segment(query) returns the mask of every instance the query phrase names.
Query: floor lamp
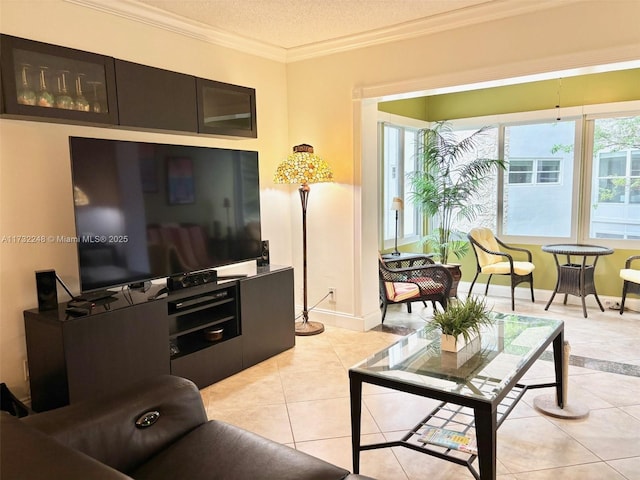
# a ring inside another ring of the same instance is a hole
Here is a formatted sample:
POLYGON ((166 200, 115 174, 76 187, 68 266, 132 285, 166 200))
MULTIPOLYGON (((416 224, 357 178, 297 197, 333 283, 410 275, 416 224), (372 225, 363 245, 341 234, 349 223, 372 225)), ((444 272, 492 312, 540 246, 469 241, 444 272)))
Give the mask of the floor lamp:
POLYGON ((400 253, 398 250, 398 230, 399 212, 403 210, 403 200, 398 197, 393 197, 392 203, 391 210, 395 212, 395 247, 392 255, 399 257, 400 253))
POLYGON ((295 334, 304 336, 318 334, 324 332, 324 326, 321 322, 309 321, 309 315, 307 299, 307 246, 306 213, 310 188, 309 183, 332 182, 332 173, 330 168, 321 158, 314 154, 313 146, 304 144, 293 147, 293 154, 289 155, 283 162, 278 165, 274 178, 274 183, 289 184, 299 184, 299 191, 302 207, 303 251, 303 303, 302 320, 295 323, 295 334))

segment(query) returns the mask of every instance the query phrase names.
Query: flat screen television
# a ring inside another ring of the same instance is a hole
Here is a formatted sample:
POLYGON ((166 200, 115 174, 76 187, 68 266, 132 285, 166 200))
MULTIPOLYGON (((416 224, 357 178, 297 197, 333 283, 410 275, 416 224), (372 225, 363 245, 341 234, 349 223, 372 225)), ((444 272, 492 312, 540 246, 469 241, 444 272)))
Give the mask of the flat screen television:
POLYGON ((250 151, 88 138, 70 137, 70 150, 79 268, 80 286, 83 293, 165 277, 205 270, 228 264, 256 259, 260 256, 261 238, 258 152, 250 151))

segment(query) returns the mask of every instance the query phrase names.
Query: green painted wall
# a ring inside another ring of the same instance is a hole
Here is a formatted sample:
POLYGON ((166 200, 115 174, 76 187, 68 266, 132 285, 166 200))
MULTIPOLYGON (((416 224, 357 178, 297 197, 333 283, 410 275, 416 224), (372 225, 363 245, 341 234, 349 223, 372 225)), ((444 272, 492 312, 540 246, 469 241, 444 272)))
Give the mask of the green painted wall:
POLYGON ((380 102, 378 107, 381 111, 427 121, 447 120, 479 116, 540 110, 555 108, 558 104, 562 107, 640 100, 640 69, 626 70, 580 76, 499 87, 388 102, 380 102))
POLYGON ((405 117, 421 120, 425 120, 427 117, 427 101, 428 97, 420 97, 412 99, 386 102, 379 102, 378 107, 379 111, 399 115, 405 117))

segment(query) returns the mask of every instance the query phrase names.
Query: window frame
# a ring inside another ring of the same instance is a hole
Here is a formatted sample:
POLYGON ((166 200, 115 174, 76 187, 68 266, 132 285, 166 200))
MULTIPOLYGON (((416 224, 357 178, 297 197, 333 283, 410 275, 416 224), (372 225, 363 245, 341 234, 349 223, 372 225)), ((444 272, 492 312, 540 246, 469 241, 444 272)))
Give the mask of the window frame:
POLYGON ((581 234, 582 243, 594 243, 611 248, 628 249, 638 248, 638 239, 598 238, 590 236, 591 224, 591 210, 590 205, 592 198, 592 192, 594 183, 593 174, 593 140, 595 132, 595 120, 599 119, 621 117, 640 116, 640 101, 632 101, 630 102, 622 102, 618 104, 604 104, 584 107, 585 129, 585 138, 590 140, 585 142, 584 169, 586 174, 585 178, 583 194, 584 202, 587 207, 583 209, 580 224, 582 229, 581 234), (637 245, 632 245, 633 241, 637 245))
POLYGON ((570 236, 560 236, 556 237, 527 235, 507 235, 503 230, 504 214, 503 207, 505 200, 504 186, 508 184, 508 169, 499 171, 497 184, 498 196, 496 217, 497 221, 496 234, 504 241, 508 243, 542 245, 556 243, 585 243, 578 240, 579 236, 579 219, 582 214, 579 201, 580 197, 579 189, 575 188, 579 183, 581 177, 580 158, 582 152, 583 122, 582 107, 567 107, 537 111, 524 112, 451 120, 450 122, 454 129, 478 129, 487 125, 492 125, 498 127, 498 158, 505 158, 505 147, 506 127, 556 122, 559 118, 563 121, 576 121, 574 141, 573 170, 571 202, 578 209, 578 215, 571 215, 570 236))
POLYGON ((541 245, 555 243, 593 243, 615 249, 637 248, 637 240, 631 239, 595 238, 590 236, 593 159, 594 120, 598 118, 626 117, 640 115, 640 101, 625 102, 560 108, 539 111, 523 112, 482 117, 476 117, 451 121, 455 128, 477 128, 489 124, 498 125, 501 133, 499 137, 499 156, 504 159, 504 127, 514 125, 554 120, 558 118, 565 120, 573 119, 577 120, 575 140, 572 201, 575 206, 571 221, 571 235, 567 237, 549 237, 505 235, 502 231, 503 215, 501 206, 504 200, 504 182, 508 180, 507 171, 499 171, 498 213, 497 211, 498 226, 497 233, 505 242, 522 244, 541 245))
MULTIPOLYGON (((408 130, 416 132, 428 126, 427 122, 378 111, 378 188, 380 193, 379 197, 378 213, 379 225, 378 229, 379 243, 381 250, 387 250, 395 248, 395 237, 385 240, 385 213, 390 209, 390 205, 385 205, 385 199, 384 190, 386 182, 384 160, 385 149, 384 140, 384 126, 402 129, 403 135, 399 143, 404 151, 405 144, 404 132, 408 130)), ((400 214, 398 237, 398 246, 421 242, 424 233, 425 223, 423 217, 418 208, 415 208, 415 219, 416 231, 413 235, 405 236, 403 231, 404 223, 400 214)), ((404 170, 398 174, 398 181, 401 186, 400 190, 405 206, 411 201, 403 187, 404 170)), ((416 169, 418 162, 416 156, 415 161, 416 169)), ((416 145, 413 156, 418 149, 416 145)))

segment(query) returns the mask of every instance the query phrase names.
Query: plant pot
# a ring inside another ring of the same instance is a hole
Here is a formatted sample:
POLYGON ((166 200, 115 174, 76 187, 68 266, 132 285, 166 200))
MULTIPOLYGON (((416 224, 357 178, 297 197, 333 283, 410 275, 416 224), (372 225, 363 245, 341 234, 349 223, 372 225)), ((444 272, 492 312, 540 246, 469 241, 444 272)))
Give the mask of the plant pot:
POLYGON ((466 342, 463 336, 454 337, 450 335, 441 334, 441 350, 444 352, 452 352, 456 353, 464 349, 468 346, 473 348, 477 346, 477 351, 479 350, 480 344, 480 337, 476 334, 474 337, 470 338, 469 342, 466 342))
POLYGON ((450 369, 456 370, 463 366, 463 365, 477 354, 481 349, 481 344, 480 337, 475 337, 471 342, 467 344, 460 350, 456 352, 442 351, 441 354, 441 368, 450 369))

